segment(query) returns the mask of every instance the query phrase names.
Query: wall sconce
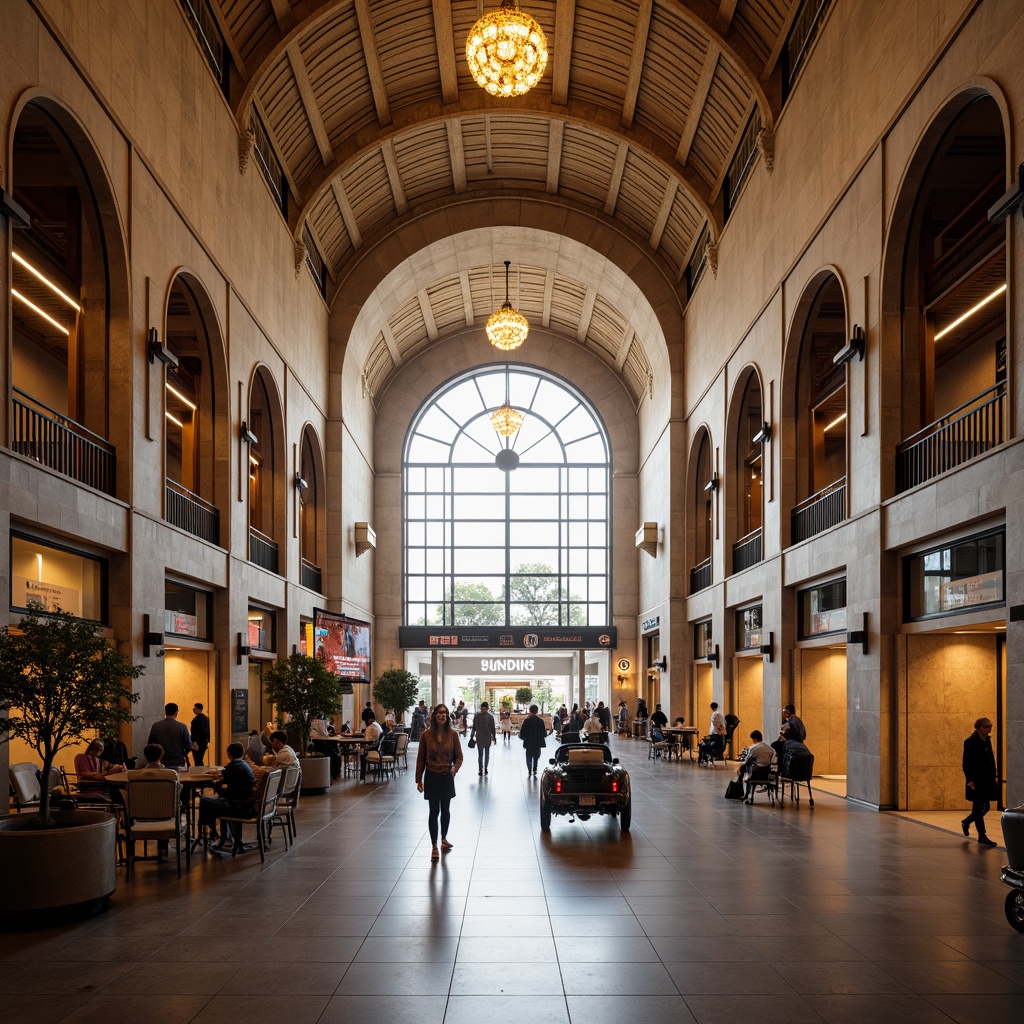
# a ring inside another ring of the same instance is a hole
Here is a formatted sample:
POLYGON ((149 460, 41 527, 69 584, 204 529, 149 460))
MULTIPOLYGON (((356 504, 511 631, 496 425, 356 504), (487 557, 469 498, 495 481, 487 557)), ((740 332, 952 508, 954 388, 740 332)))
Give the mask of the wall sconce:
POLYGON ((309 486, 308 482, 301 476, 301 473, 296 473, 294 484, 297 491, 301 494, 307 490, 309 486))
POLYGON ((1019 166, 1017 180, 1005 194, 988 210, 987 216, 988 222, 1004 220, 1011 216, 1017 209, 1021 209, 1024 202, 1024 162, 1019 166))
POLYGON ((703 489, 705 493, 711 493, 717 491, 719 484, 719 478, 717 472, 714 472, 709 480, 708 480, 703 489))
POLYGON ((847 344, 833 356, 832 364, 838 366, 852 361, 856 355, 859 361, 863 361, 865 352, 865 336, 863 328, 855 325, 853 329, 853 335, 847 344))
POLYGON ((178 357, 161 342, 156 328, 150 328, 148 334, 148 358, 151 365, 157 359, 171 369, 177 369, 179 364, 178 357))
POLYGON ((667 671, 668 665, 667 655, 663 655, 662 658, 654 662, 654 666, 663 672, 667 671))
POLYGON ((658 536, 658 526, 657 522, 644 522, 635 535, 635 546, 653 557, 657 558, 658 536))
POLYGON ((148 658, 153 652, 158 657, 162 657, 164 654, 162 647, 164 642, 164 634, 160 632, 151 631, 151 622, 149 614, 143 614, 143 656, 148 658), (154 651, 153 648, 161 648, 161 649, 154 651))
POLYGON ((356 555, 358 557, 367 551, 376 548, 376 535, 374 530, 366 522, 356 522, 354 525, 354 539, 356 555))
POLYGON ((861 653, 866 655, 868 651, 867 613, 862 614, 862 627, 858 630, 847 632, 847 645, 861 645, 861 653))
POLYGON ((768 421, 764 421, 758 431, 752 436, 752 444, 760 444, 769 443, 771 438, 771 425, 768 421))
POLYGON ((769 632, 767 635, 767 643, 760 645, 760 654, 765 657, 770 664, 773 661, 774 651, 773 632, 769 632))
POLYGON ((12 195, 0 187, 0 207, 9 217, 13 226, 27 230, 31 228, 31 218, 28 212, 17 202, 13 199, 12 195))
POLYGON ((705 663, 713 665, 716 669, 719 665, 719 645, 715 644, 712 652, 710 652, 701 660, 705 663))
POLYGON ((243 643, 243 634, 239 632, 237 635, 237 651, 236 664, 241 666, 243 657, 247 658, 250 654, 251 649, 249 645, 243 643))
POLYGON ((243 421, 240 428, 240 438, 242 442, 253 446, 258 445, 258 437, 249 429, 246 421, 243 421))

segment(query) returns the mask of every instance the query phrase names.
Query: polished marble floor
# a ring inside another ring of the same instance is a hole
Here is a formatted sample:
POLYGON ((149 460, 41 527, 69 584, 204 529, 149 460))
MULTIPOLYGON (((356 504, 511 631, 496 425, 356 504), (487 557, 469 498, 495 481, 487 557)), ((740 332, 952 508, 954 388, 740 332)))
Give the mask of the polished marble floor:
POLYGON ((521 745, 493 747, 490 775, 479 779, 474 757, 459 776, 450 837, 456 847, 437 864, 430 863, 424 805, 410 773, 388 783, 343 782, 300 805, 298 845, 287 854, 277 838, 263 867, 255 853, 234 859, 200 856, 180 883, 172 865, 141 864, 131 884, 120 880, 111 910, 100 919, 61 929, 0 935, 0 1020, 31 1024, 84 1020, 100 1024, 248 1024, 260 1020, 305 1024, 563 1024, 622 1024, 643 1019, 706 1024, 844 1022, 1018 1022, 1024 1014, 1024 940, 1003 919, 1002 849, 985 849, 953 832, 858 808, 828 793, 779 809, 724 801, 727 769, 648 761, 642 743, 623 738, 613 748, 630 769, 634 791, 633 829, 624 835, 610 819, 555 820, 549 835, 539 831, 535 782, 526 777, 521 745))

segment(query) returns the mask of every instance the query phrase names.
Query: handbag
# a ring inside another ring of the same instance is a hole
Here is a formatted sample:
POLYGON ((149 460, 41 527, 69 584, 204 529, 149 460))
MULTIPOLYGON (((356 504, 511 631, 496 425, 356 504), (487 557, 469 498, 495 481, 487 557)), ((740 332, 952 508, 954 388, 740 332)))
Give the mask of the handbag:
POLYGON ((729 781, 725 794, 725 799, 742 800, 744 797, 744 787, 742 782, 737 779, 729 781))
POLYGON ((468 748, 472 749, 476 747, 476 741, 474 737, 470 737, 467 744, 468 748))

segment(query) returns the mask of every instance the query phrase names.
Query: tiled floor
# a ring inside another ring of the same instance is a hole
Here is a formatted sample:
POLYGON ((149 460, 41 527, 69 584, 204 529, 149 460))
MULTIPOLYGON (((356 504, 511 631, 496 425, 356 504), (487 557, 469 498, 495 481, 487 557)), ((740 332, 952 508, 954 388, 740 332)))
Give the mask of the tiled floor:
POLYGON ((613 747, 632 772, 633 831, 622 835, 616 821, 555 819, 550 834, 539 832, 535 781, 527 779, 520 745, 494 747, 490 776, 478 779, 474 757, 459 776, 451 832, 455 848, 437 864, 430 863, 423 804, 409 775, 381 785, 346 781, 301 804, 299 845, 286 855, 278 838, 264 867, 254 853, 235 859, 197 858, 190 875, 178 882, 172 865, 143 864, 130 885, 121 880, 110 913, 76 927, 0 936, 0 1020, 31 1024, 87 1019, 95 1024, 250 1024, 254 1021, 450 1024, 621 1024, 647 1018, 676 1022, 863 1022, 1018 1022, 1024 1013, 1024 937, 1005 923, 999 871, 1006 851, 984 849, 955 833, 855 807, 821 792, 814 806, 750 807, 722 799, 729 772, 646 760, 646 747, 627 738, 613 747))

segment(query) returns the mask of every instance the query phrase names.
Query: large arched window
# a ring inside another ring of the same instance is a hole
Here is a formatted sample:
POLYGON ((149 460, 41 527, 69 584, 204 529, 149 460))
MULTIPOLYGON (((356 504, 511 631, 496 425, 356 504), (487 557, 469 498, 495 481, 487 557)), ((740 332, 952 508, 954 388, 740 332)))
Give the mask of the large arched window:
POLYGON ((690 592, 694 593, 709 586, 712 581, 712 566, 714 515, 714 499, 718 484, 715 473, 711 439, 707 429, 702 429, 697 440, 694 455, 694 484, 692 494, 692 502, 694 550, 694 563, 690 572, 690 592))
POLYGON ((326 545, 326 516, 323 485, 320 470, 319 447, 312 427, 308 426, 303 431, 299 455, 300 462, 296 484, 298 495, 300 570, 301 581, 304 586, 322 593, 322 574, 326 545))
POLYGON ((757 373, 750 369, 743 386, 736 424, 733 474, 730 489, 730 499, 734 503, 733 514, 734 518, 733 571, 738 572, 761 561, 763 553, 762 536, 763 508, 763 460, 765 436, 761 386, 757 373))
POLYGON ((537 368, 503 364, 480 368, 447 382, 420 408, 407 435, 403 471, 405 534, 405 623, 412 625, 609 625, 611 472, 607 434, 591 404, 565 381, 537 368), (505 406, 523 415, 521 425, 500 428, 491 419, 505 406))
POLYGON ((250 394, 248 421, 248 429, 252 437, 248 444, 249 510, 249 560, 275 573, 279 572, 277 532, 280 515, 276 464, 278 456, 275 431, 276 394, 268 383, 265 370, 261 367, 254 376, 250 394))

